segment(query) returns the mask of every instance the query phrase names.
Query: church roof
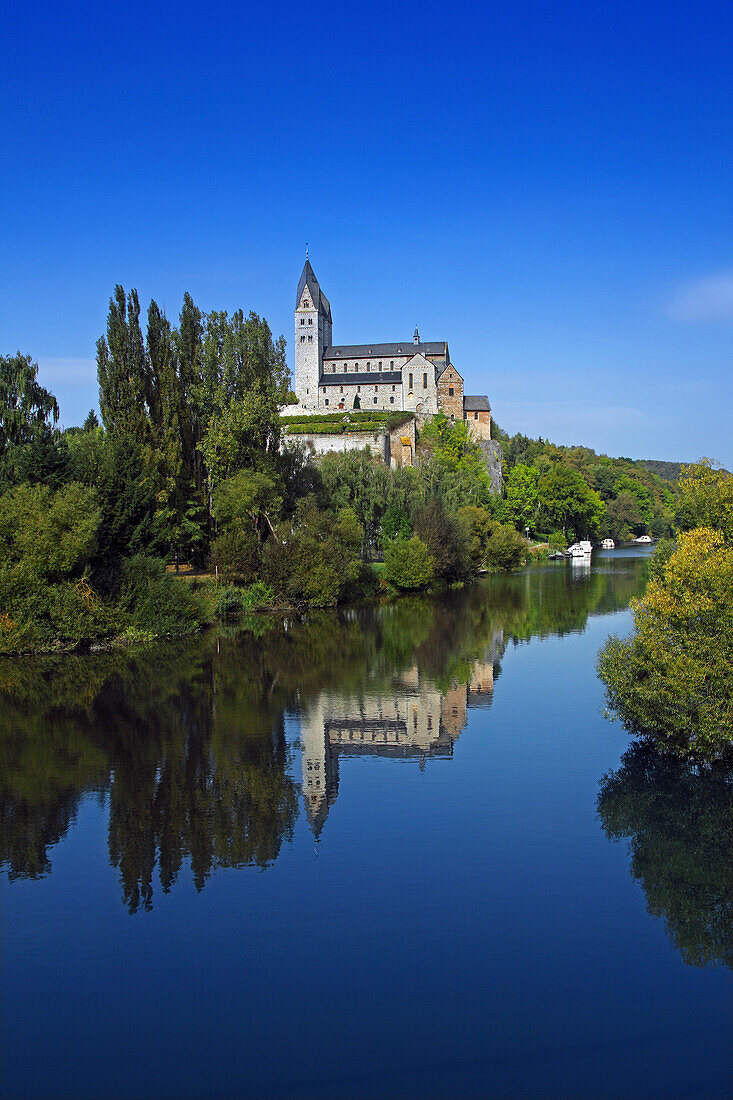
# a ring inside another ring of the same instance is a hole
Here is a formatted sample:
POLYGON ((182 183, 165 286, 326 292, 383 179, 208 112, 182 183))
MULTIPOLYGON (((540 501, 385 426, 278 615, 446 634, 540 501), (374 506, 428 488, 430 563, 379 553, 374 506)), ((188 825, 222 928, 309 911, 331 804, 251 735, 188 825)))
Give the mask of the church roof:
POLYGON ((447 342, 443 341, 433 342, 422 342, 416 345, 411 339, 398 343, 378 343, 358 345, 346 345, 326 347, 323 354, 323 359, 344 358, 365 358, 370 356, 378 358, 399 355, 412 356, 418 352, 426 356, 447 356, 447 342))
POLYGON ((392 383, 402 385, 402 371, 387 371, 383 370, 370 372, 361 371, 359 372, 335 373, 322 374, 319 379, 319 385, 350 385, 359 384, 372 385, 392 383))
POLYGON ((483 395, 479 395, 475 396, 464 396, 464 411, 490 411, 491 407, 487 396, 483 395))
POLYGON ((328 300, 321 290, 320 286, 308 259, 306 259, 302 273, 299 281, 296 299, 296 309, 299 307, 303 289, 307 286, 312 298, 314 306, 322 312, 330 322, 331 318, 330 304, 328 300))

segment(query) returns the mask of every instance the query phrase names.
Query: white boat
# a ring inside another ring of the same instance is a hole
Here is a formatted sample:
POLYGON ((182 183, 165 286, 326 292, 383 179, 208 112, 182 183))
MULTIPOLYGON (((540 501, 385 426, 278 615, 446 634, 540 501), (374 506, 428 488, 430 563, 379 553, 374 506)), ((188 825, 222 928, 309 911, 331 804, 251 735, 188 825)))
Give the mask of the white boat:
POLYGON ((652 543, 652 539, 649 535, 645 534, 635 539, 636 544, 648 544, 652 543))
POLYGON ((579 544, 582 550, 586 554, 592 554, 592 543, 587 540, 581 540, 579 544))
POLYGON ((601 545, 603 549, 615 549, 615 543, 613 539, 609 538, 604 538, 601 545))
POLYGON ((578 558, 578 559, 587 557, 586 552, 583 548, 581 544, 577 543, 568 548, 568 554, 574 559, 578 558))

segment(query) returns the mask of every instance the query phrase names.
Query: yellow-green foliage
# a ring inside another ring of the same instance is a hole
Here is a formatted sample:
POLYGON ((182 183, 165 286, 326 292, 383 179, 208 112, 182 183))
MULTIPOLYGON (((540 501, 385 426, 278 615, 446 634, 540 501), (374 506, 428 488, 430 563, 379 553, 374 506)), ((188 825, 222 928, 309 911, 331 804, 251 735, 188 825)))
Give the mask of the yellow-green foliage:
POLYGON ((421 538, 414 536, 409 539, 396 539, 386 548, 385 557, 384 578, 397 588, 404 590, 419 590, 427 587, 436 579, 436 561, 421 538))
POLYGON ((611 637, 599 657, 599 673, 606 685, 609 703, 632 732, 652 737, 681 754, 708 761, 730 750, 733 743, 733 546, 720 529, 704 527, 681 534, 677 550, 650 581, 643 599, 632 601, 636 633, 629 641, 611 637))

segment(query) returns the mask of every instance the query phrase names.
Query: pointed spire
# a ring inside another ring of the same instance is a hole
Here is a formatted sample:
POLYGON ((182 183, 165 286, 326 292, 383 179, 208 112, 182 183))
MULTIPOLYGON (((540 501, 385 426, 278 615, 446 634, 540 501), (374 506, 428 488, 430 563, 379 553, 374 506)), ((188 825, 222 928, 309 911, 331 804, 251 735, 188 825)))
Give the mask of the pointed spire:
POLYGON ((420 338, 419 334, 418 327, 416 326, 413 339, 414 344, 417 345, 420 343, 420 338))

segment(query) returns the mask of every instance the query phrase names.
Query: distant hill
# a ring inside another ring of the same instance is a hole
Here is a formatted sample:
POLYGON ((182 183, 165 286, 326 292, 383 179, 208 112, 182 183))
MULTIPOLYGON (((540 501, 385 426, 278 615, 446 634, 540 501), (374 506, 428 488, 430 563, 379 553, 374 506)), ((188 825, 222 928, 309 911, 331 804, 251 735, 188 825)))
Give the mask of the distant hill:
POLYGON ((673 481, 678 481, 680 477, 683 463, 658 460, 638 460, 641 464, 664 480, 673 481))

